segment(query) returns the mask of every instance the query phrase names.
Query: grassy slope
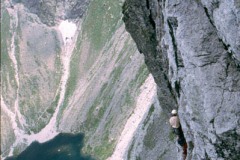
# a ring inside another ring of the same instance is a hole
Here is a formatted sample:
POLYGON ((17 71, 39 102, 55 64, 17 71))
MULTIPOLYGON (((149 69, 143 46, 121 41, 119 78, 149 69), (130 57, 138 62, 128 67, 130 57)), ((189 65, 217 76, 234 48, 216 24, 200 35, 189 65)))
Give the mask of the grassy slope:
POLYGON ((90 4, 88 9, 88 13, 82 25, 82 32, 79 34, 75 50, 72 57, 70 75, 69 80, 67 86, 67 90, 66 97, 67 99, 73 94, 75 87, 76 89, 77 81, 80 75, 79 70, 79 65, 81 53, 79 52, 83 46, 81 46, 83 40, 90 41, 90 46, 91 46, 88 57, 87 62, 86 62, 84 67, 85 67, 87 71, 92 66, 96 59, 97 55, 102 49, 104 46, 109 40, 114 32, 116 31, 117 27, 117 22, 120 20, 121 16, 121 8, 118 1, 116 0, 93 0, 90 4), (108 10, 108 9, 111 5, 111 9, 108 10))
POLYGON ((5 8, 2 12, 1 27, 1 66, 2 74, 1 78, 2 88, 2 95, 4 99, 8 105, 13 106, 14 100, 16 96, 16 90, 17 84, 16 84, 14 67, 9 55, 8 51, 9 51, 8 47, 10 47, 11 41, 10 22, 10 16, 5 8))
MULTIPOLYGON (((20 24, 30 23, 28 25, 33 25, 32 29, 38 29, 39 34, 30 33, 32 34, 27 36, 27 33, 23 33, 29 27, 25 25, 19 25, 19 29, 17 31, 17 35, 26 34, 23 36, 17 38, 21 41, 21 51, 17 54, 22 56, 18 63, 20 63, 19 70, 19 78, 21 82, 20 89, 19 94, 20 92, 20 108, 22 113, 26 118, 30 130, 36 133, 42 129, 47 124, 51 117, 57 105, 57 102, 59 97, 59 93, 56 93, 60 80, 61 68, 61 64, 59 56, 60 52, 59 39, 58 41, 56 33, 51 29, 43 27, 40 29, 41 26, 37 26, 33 23, 26 21, 25 17, 31 18, 31 16, 26 14, 19 18, 20 24), (52 45, 53 43, 51 50, 47 44, 43 50, 41 47, 47 39, 52 45), (27 45, 32 39, 33 45, 27 45), (31 61, 29 68, 25 63, 29 64, 29 61, 31 61), (48 64, 50 58, 52 60, 51 64, 48 64), (24 53, 24 49, 28 51, 24 53), (25 59, 26 55, 29 59, 25 59), (48 67, 52 65, 54 67, 48 67), (36 42, 37 46, 34 44, 36 42), (48 55, 44 53, 46 53, 50 54, 48 55), (38 43, 36 41, 40 41, 38 43)), ((20 44, 17 44, 18 47, 20 44)))
MULTIPOLYGON (((67 85, 67 90, 64 108, 67 107, 68 103, 76 88, 79 80, 85 73, 81 71, 89 72, 91 68, 95 64, 97 59, 102 51, 105 50, 103 54, 108 54, 117 65, 112 70, 108 82, 102 84, 101 88, 95 99, 92 99, 92 105, 87 107, 89 108, 86 115, 86 119, 84 122, 84 127, 81 127, 81 132, 84 131, 86 135, 86 142, 87 144, 84 151, 93 155, 99 159, 105 159, 111 155, 116 144, 116 140, 110 140, 112 127, 122 119, 121 125, 117 124, 117 125, 122 127, 133 109, 135 101, 135 97, 138 89, 145 80, 149 73, 145 65, 145 64, 140 65, 135 73, 132 74, 130 80, 125 80, 125 72, 128 70, 126 66, 131 63, 131 57, 137 50, 133 41, 129 37, 126 41, 120 52, 115 52, 109 53, 109 51, 115 47, 110 40, 111 40, 116 31, 123 23, 121 20, 122 13, 121 12, 121 3, 117 0, 93 0, 90 5, 86 16, 82 24, 82 31, 79 35, 77 42, 76 48, 74 51, 71 62, 71 67, 70 76, 67 85), (90 49, 88 52, 88 57, 85 62, 84 69, 79 69, 79 63, 82 63, 81 54, 83 53, 79 52, 83 49, 83 41, 88 41, 90 44, 90 49), (118 121, 113 118, 116 115, 106 112, 112 107, 113 103, 119 104, 115 107, 122 113, 118 121), (126 81, 126 87, 121 90, 121 92, 116 93, 117 87, 121 80, 126 81), (104 130, 100 133, 101 137, 95 137, 96 133, 99 128, 104 130), (117 102, 113 102, 115 97, 119 95, 117 102)), ((110 63, 107 59, 105 63, 110 63)))

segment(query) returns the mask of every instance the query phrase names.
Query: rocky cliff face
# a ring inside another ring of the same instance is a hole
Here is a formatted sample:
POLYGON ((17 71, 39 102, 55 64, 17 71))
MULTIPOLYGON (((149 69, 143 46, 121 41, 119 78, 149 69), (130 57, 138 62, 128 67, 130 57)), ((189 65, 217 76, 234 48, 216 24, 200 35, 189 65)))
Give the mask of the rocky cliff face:
MULTIPOLYGON (((188 143, 188 159, 227 159, 236 160, 240 158, 239 152, 240 148, 240 79, 240 3, 238 0, 226 1, 228 0, 188 0, 184 1, 168 0, 126 0, 123 7, 124 21, 128 30, 136 43, 139 51, 144 54, 146 63, 158 86, 158 96, 161 106, 165 113, 169 112, 174 108, 178 108, 180 118, 184 133, 188 143)), ((152 127, 152 131, 155 132, 160 128, 157 125, 152 127)), ((139 156, 144 158, 144 153, 139 156)))
POLYGON ((74 20, 82 18, 86 10, 89 3, 89 0, 83 0, 79 1, 75 0, 62 1, 56 0, 40 0, 42 1, 36 0, 13 0, 11 4, 13 6, 16 4, 22 4, 27 8, 29 12, 37 15, 41 21, 43 23, 48 25, 49 26, 53 26, 57 24, 60 19, 64 20, 65 19, 69 19, 74 20))

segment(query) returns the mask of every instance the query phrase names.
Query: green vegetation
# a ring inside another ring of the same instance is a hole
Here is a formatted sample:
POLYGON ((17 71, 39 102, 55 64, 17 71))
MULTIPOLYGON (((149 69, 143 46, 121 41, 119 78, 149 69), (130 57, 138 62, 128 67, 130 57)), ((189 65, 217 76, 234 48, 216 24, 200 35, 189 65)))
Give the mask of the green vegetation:
MULTIPOLYGON (((20 45, 19 44, 21 40, 20 41, 19 37, 15 37, 14 41, 15 49, 15 56, 18 63, 17 66, 19 69, 21 64, 20 59, 20 45)), ((18 36, 18 31, 17 34, 18 36)))
POLYGON ((76 88, 77 82, 79 75, 79 66, 75 63, 77 62, 71 61, 70 68, 70 75, 67 82, 66 87, 65 99, 67 99, 72 96, 73 93, 76 88))
POLYGON ((75 46, 71 59, 70 66, 70 72, 67 84, 66 83, 66 87, 65 100, 68 101, 68 98, 71 97, 75 89, 76 89, 77 81, 80 75, 79 67, 80 57, 81 55, 79 51, 80 51, 82 46, 81 47, 82 41, 82 37, 81 33, 79 33, 76 44, 76 48, 75 46))
POLYGON ((136 156, 136 160, 141 160, 140 156, 136 156))
MULTIPOLYGON (((121 80, 123 75, 124 70, 125 70, 127 65, 131 60, 130 58, 131 54, 135 53, 136 49, 131 42, 127 40, 129 42, 125 42, 123 49, 117 58, 118 66, 114 68, 110 75, 108 83, 105 83, 100 90, 98 97, 94 101, 87 114, 87 118, 84 123, 85 131, 89 133, 94 133, 98 126, 100 122, 111 102, 114 95, 113 89, 119 84, 119 80, 121 80)), ((148 69, 144 63, 139 69, 134 79, 130 82, 126 82, 126 85, 129 84, 127 88, 129 88, 124 90, 123 98, 121 104, 123 107, 121 108, 123 112, 124 111, 132 109, 134 101, 135 90, 139 88, 143 83, 149 74, 148 69), (124 107, 129 107, 126 109, 122 109, 124 107)), ((105 159, 110 156, 116 143, 105 141, 99 140, 101 141, 101 145, 94 146, 85 148, 87 154, 91 154, 100 159, 105 159)), ((112 120, 110 117, 107 121, 104 129, 105 131, 109 129, 112 120)), ((154 111, 154 107, 150 108, 150 113, 154 111)), ((106 133, 102 134, 105 136, 106 133)), ((88 138, 86 136, 86 141, 88 138)))
MULTIPOLYGON (((107 106, 108 108, 110 104, 114 95, 114 92, 112 91, 118 82, 120 78, 123 71, 123 69, 121 66, 117 66, 112 72, 109 79, 108 83, 103 84, 102 88, 100 89, 100 93, 98 97, 95 99, 93 104, 90 108, 87 114, 87 118, 84 124, 86 131, 91 133, 95 131, 99 124, 103 116, 106 112, 107 106)), ((105 159, 109 156, 110 156, 113 151, 115 145, 115 141, 109 141, 108 134, 109 136, 108 131, 111 126, 111 124, 113 117, 110 117, 105 125, 104 131, 105 131, 103 138, 101 141, 101 145, 94 146, 94 148, 88 147, 86 149, 86 153, 87 153, 91 154, 100 159, 105 159)), ((131 103, 132 100, 129 97, 131 97, 129 92, 128 93, 127 95, 128 99, 124 100, 129 102, 126 103, 131 103)), ((86 137, 87 141, 88 137, 86 137)))
POLYGON ((87 114, 87 118, 85 122, 84 123, 87 130, 95 130, 97 127, 100 121, 101 117, 102 117, 104 112, 103 113, 103 109, 102 107, 105 107, 101 105, 101 108, 97 111, 96 108, 101 102, 100 98, 97 98, 94 102, 94 103, 89 110, 87 114), (94 112, 95 111, 98 113, 94 114, 94 112))
POLYGON ((54 113, 55 109, 57 106, 59 101, 60 95, 59 91, 57 94, 57 95, 49 108, 46 110, 48 114, 49 113, 51 115, 54 113))
MULTIPOLYGON (((60 42, 57 36, 57 33, 52 31, 52 35, 54 36, 54 41, 56 42, 55 55, 55 60, 54 65, 56 73, 55 71, 56 79, 57 83, 58 82, 57 84, 59 84, 61 78, 62 66, 60 55, 62 51, 61 48, 60 42)), ((47 31, 46 33, 48 33, 47 31)))
POLYGON ((119 66, 115 68, 114 69, 111 74, 110 76, 111 78, 111 83, 116 83, 118 79, 119 80, 120 79, 120 75, 121 75, 123 71, 123 67, 119 66))
POLYGON ((58 115, 62 115, 63 110, 66 108, 69 101, 69 99, 73 94, 76 89, 78 78, 79 80, 80 73, 79 68, 80 56, 81 56, 80 52, 81 46, 82 41, 81 32, 78 36, 75 49, 74 50, 72 54, 71 60, 70 63, 69 76, 68 80, 66 84, 66 88, 65 97, 63 104, 60 109, 60 114, 58 115))
POLYGON ((150 119, 155 109, 154 105, 152 105, 149 110, 148 113, 148 114, 143 123, 143 126, 144 128, 150 119))
MULTIPOLYGON (((23 83, 22 84, 20 90, 21 98, 19 99, 20 103, 19 105, 20 107, 20 111, 26 118, 27 124, 29 124, 29 129, 36 133, 37 132, 44 128, 46 124, 50 119, 51 115, 53 114, 59 100, 59 92, 56 96, 51 102, 44 102, 42 101, 42 97, 46 97, 46 95, 43 96, 42 94, 47 93, 41 89, 42 85, 41 83, 41 79, 39 79, 39 75, 32 75, 31 77, 27 77, 23 76, 22 79, 26 80, 21 82, 23 83)), ((49 79, 54 83, 58 83, 54 81, 55 76, 54 76, 46 78, 49 79)), ((54 89, 58 86, 56 85, 55 84, 54 89)), ((52 72, 48 73, 49 74, 52 72)), ((50 95, 53 96, 55 95, 50 95)))
POLYGON ((131 153, 133 149, 135 141, 135 140, 134 138, 130 146, 128 151, 127 158, 129 160, 131 159, 131 153))
MULTIPOLYGON (((88 141, 99 125, 106 113, 106 110, 112 101, 114 94, 113 90, 118 85, 124 70, 129 62, 131 62, 130 56, 136 52, 136 47, 130 37, 126 40, 123 48, 117 57, 113 47, 113 41, 110 40, 115 32, 123 22, 121 20, 121 15, 122 17, 120 2, 117 0, 92 0, 89 6, 87 14, 82 24, 82 30, 78 37, 77 43, 71 59, 70 70, 70 75, 67 84, 65 98, 63 105, 61 108, 62 111, 68 104, 70 98, 76 89, 79 78, 83 74, 88 73, 98 57, 103 55, 99 53, 107 53, 111 48, 114 52, 109 55, 112 59, 117 58, 116 61, 117 67, 115 67, 110 76, 108 82, 102 85, 99 94, 96 94, 97 97, 93 98, 92 103, 87 112, 86 119, 81 127, 82 131, 87 133, 85 139, 87 143, 88 141), (83 63, 82 57, 87 56, 86 61, 84 61, 84 68, 80 68, 79 62, 83 63), (81 55, 82 50, 88 51, 87 55, 81 55), (89 43, 91 49, 82 48, 89 43), (106 49, 106 52, 102 51, 106 49)), ((101 133, 103 138, 99 140, 94 144, 89 145, 84 148, 85 153, 93 155, 99 159, 106 159, 113 151, 115 144, 114 140, 109 142, 108 133, 101 133)), ((121 100, 121 104, 130 108, 134 102, 135 89, 142 85, 149 73, 145 65, 140 67, 134 80, 132 80, 131 85, 128 90, 124 90, 124 99, 121 100)), ((111 126, 112 122, 112 118, 108 117, 104 130, 107 131, 111 126)), ((108 63, 108 58, 105 62, 108 63)))
MULTIPOLYGON (((83 152, 86 153, 90 154, 95 157, 95 158, 104 160, 108 158, 112 153, 114 150, 115 140, 110 140, 109 137, 109 131, 107 130, 105 130, 104 136, 100 137, 99 136, 101 143, 99 143, 95 146, 87 145, 84 149, 83 147, 83 152)), ((86 139, 85 140, 86 142, 86 139)))
POLYGON ((96 98, 93 104, 89 110, 87 116, 87 120, 86 118, 85 124, 88 129, 91 128, 91 130, 96 128, 101 119, 105 112, 105 109, 109 106, 111 101, 114 94, 114 93, 110 91, 113 89, 115 84, 119 78, 122 73, 123 68, 119 67, 116 67, 111 74, 110 77, 109 83, 105 83, 102 87, 100 91, 100 95, 96 98), (96 114, 93 116, 94 111, 96 114), (99 107, 99 108, 97 111, 96 108, 99 107))
POLYGON ((103 140, 101 141, 101 145, 95 147, 94 150, 93 155, 99 159, 107 159, 112 153, 114 149, 114 146, 115 142, 113 141, 109 142, 109 139, 108 134, 105 134, 103 140))
MULTIPOLYGON (((2 27, 1 30, 1 67, 2 71, 5 76, 2 76, 3 89, 3 91, 5 87, 9 87, 8 86, 8 79, 12 87, 15 86, 16 88, 16 83, 14 75, 15 75, 14 66, 9 56, 8 51, 8 46, 11 46, 10 26, 10 16, 5 8, 2 12, 1 27, 2 27)), ((9 89, 6 88, 6 91, 9 89)), ((7 92, 3 92, 6 93, 8 93, 7 92)))
POLYGON ((129 55, 136 52, 136 46, 135 48, 134 43, 130 43, 133 41, 130 41, 130 37, 129 36, 125 42, 124 41, 124 46, 121 51, 118 55, 118 57, 116 61, 117 64, 120 60, 122 61, 125 62, 127 60, 128 60, 130 59, 127 59, 126 58, 127 57, 123 57, 123 54, 124 56, 126 52, 127 54, 127 56, 128 58, 131 56, 129 55), (123 58, 125 58, 125 59, 124 61, 122 59, 123 58))
MULTIPOLYGON (((118 0, 103 0, 101 1, 97 0, 93 0, 90 4, 88 8, 88 11, 86 16, 84 19, 82 26, 83 40, 86 41, 90 42, 90 47, 91 45, 88 55, 88 57, 85 62, 84 67, 85 68, 91 68, 99 54, 104 48, 105 45, 109 43, 112 36, 119 27, 123 22, 121 20, 121 8, 120 4, 118 0)), ((106 50, 110 49, 106 47, 105 50, 106 50)))
POLYGON ((141 87, 150 73, 145 63, 144 62, 140 68, 139 68, 137 73, 135 77, 129 84, 129 88, 137 88, 141 87))
POLYGON ((145 146, 150 149, 153 149, 155 147, 156 143, 156 141, 154 137, 154 131, 153 133, 154 128, 153 124, 150 124, 147 130, 147 134, 145 136, 143 141, 145 146))
POLYGON ((20 143, 16 145, 13 150, 13 156, 17 156, 18 155, 22 152, 23 152, 23 151, 27 146, 28 145, 24 143, 20 143))
POLYGON ((134 104, 134 100, 131 94, 131 91, 128 89, 127 88, 125 95, 124 94, 125 98, 125 102, 128 106, 132 106, 134 104))
POLYGON ((64 105, 68 103, 68 100, 72 95, 76 87, 78 79, 81 73, 79 68, 79 63, 81 60, 81 54, 80 52, 82 47, 82 40, 89 41, 91 47, 89 52, 88 57, 82 69, 81 70, 88 70, 92 65, 96 59, 97 55, 95 55, 99 52, 115 31, 117 28, 117 23, 121 16, 121 8, 117 0, 112 1, 108 0, 101 1, 95 0, 90 3, 88 8, 88 12, 83 22, 82 27, 82 33, 80 33, 77 40, 76 47, 74 50, 71 60, 70 67, 70 76, 67 83, 65 103, 64 105), (111 7, 108 11, 108 9, 111 5, 111 7))
POLYGON ((175 138, 175 135, 172 131, 171 129, 168 136, 169 140, 173 142, 175 138))
POLYGON ((140 67, 136 76, 135 75, 135 80, 134 80, 137 85, 137 89, 138 88, 143 84, 150 73, 145 63, 143 63, 141 67, 140 67))
MULTIPOLYGON (((65 99, 63 105, 60 110, 61 113, 67 105, 70 97, 72 96, 76 88, 79 77, 89 70, 94 63, 96 59, 99 52, 108 41, 117 28, 117 23, 120 19, 121 15, 121 8, 117 0, 110 1, 112 0, 105 0, 101 1, 95 0, 90 3, 88 8, 88 12, 82 24, 82 31, 79 33, 76 44, 76 48, 74 50, 71 58, 70 67, 70 72, 68 80, 66 87, 65 99), (84 61, 81 58, 81 51, 84 50, 83 41, 90 41, 90 51, 88 51, 88 57, 84 63, 81 69, 78 62, 84 61)), ((99 111, 99 116, 103 114, 104 110, 102 107, 99 111)), ((106 101, 102 103, 104 104, 110 103, 106 101)), ((95 107, 91 107, 93 108, 89 111, 93 111, 95 107)), ((94 102, 94 105, 97 105, 97 102, 94 102)), ((99 101, 100 97, 99 99, 96 101, 99 101)), ((95 119, 92 123, 94 123, 95 119)))
MULTIPOLYGON (((77 82, 82 73, 81 74, 81 70, 89 70, 96 59, 100 51, 110 39, 115 32, 118 27, 122 24, 121 17, 121 5, 119 1, 115 0, 102 0, 104 1, 93 0, 89 5, 87 14, 83 21, 82 28, 82 33, 80 33, 77 40, 76 47, 74 50, 71 60, 70 69, 70 75, 66 86, 66 90, 65 99, 62 109, 66 107, 68 100, 72 95, 76 88, 77 82), (83 46, 83 41, 90 41, 90 49, 87 60, 84 63, 84 68, 79 69, 79 62, 81 62, 81 54, 80 52, 83 46)), ((119 76, 124 68, 118 67, 114 72, 113 84, 118 80, 119 76)), ((101 108, 100 112, 101 114, 102 110, 101 108)))
POLYGON ((85 21, 83 25, 83 30, 87 35, 90 39, 91 43, 91 47, 92 45, 96 51, 102 48, 106 42, 108 42, 112 35, 118 27, 117 24, 118 21, 121 20, 121 7, 118 0, 100 0, 102 1, 97 0, 93 0, 90 5, 88 9, 88 14, 85 21))

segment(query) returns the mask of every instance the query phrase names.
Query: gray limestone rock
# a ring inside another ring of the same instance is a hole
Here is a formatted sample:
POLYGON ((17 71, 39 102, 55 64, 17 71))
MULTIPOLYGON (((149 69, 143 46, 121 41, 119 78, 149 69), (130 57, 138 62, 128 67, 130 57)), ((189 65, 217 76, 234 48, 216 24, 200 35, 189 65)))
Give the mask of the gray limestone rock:
POLYGON ((155 80, 158 85, 158 94, 160 103, 164 111, 168 112, 173 108, 177 107, 179 110, 179 114, 184 133, 188 143, 188 159, 229 159, 236 160, 240 158, 239 149, 240 140, 239 135, 240 99, 240 82, 239 55, 240 51, 239 46, 240 30, 239 19, 239 1, 227 1, 221 0, 204 1, 190 0, 184 1, 166 0, 126 0, 123 8, 124 20, 127 29, 135 41, 139 49, 145 56, 145 61, 150 71, 154 76, 155 80))
POLYGON ((173 154, 173 153, 177 153, 179 149, 176 147, 174 142, 174 140, 175 142, 177 137, 173 134, 173 132, 171 128, 168 124, 168 115, 164 113, 162 109, 159 104, 158 100, 156 100, 156 102, 151 107, 147 116, 147 118, 145 118, 144 122, 139 128, 136 134, 133 139, 132 143, 127 155, 124 159, 131 160, 145 159, 158 160, 170 160, 177 159, 177 154, 173 154))
POLYGON ((13 0, 13 3, 21 3, 32 13, 36 14, 41 19, 42 23, 52 26, 56 24, 56 22, 60 19, 70 19, 75 20, 81 18, 84 14, 86 10, 89 3, 89 0, 80 0, 82 1, 74 0, 69 0, 65 1, 61 0, 13 0))
MULTIPOLYGON (((207 14, 209 19, 214 27, 215 27, 219 37, 222 40, 229 52, 232 52, 232 56, 238 60, 239 61, 240 61, 240 36, 236 36, 240 34, 240 1, 238 0, 212 0, 210 1, 202 0, 202 5, 203 3, 205 11, 207 14)), ((238 63, 239 66, 239 62, 238 63)))

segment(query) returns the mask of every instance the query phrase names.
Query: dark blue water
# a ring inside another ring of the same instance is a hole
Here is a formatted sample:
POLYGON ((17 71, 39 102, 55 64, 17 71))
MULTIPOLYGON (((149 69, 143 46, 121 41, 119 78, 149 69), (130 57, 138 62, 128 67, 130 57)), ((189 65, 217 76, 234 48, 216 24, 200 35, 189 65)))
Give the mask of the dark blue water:
POLYGON ((83 146, 84 135, 82 134, 69 134, 61 133, 58 135, 53 139, 47 142, 43 143, 34 142, 25 150, 19 155, 16 157, 9 157, 5 159, 7 160, 95 160, 94 158, 89 155, 84 155, 80 152, 83 146))

